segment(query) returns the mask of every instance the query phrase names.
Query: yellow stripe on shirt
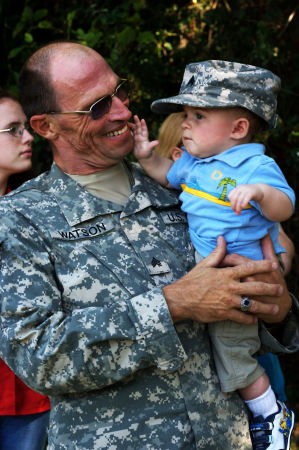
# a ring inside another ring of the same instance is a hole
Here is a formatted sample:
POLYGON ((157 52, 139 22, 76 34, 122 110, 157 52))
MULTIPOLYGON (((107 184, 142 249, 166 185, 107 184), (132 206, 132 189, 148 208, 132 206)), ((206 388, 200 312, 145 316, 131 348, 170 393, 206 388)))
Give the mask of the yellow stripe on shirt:
MULTIPOLYGON (((181 184, 182 191, 183 190, 191 194, 205 199, 212 202, 225 206, 231 207, 231 202, 227 201, 220 200, 220 199, 208 193, 192 188, 191 188, 184 184, 181 184)), ((253 207, 249 203, 244 209, 248 209, 253 207)))

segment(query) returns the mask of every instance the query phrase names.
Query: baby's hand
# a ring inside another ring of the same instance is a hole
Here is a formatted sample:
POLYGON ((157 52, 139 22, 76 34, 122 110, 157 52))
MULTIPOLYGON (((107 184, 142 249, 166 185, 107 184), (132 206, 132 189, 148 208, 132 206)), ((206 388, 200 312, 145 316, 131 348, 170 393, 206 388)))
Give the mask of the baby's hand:
POLYGON ((228 197, 231 203, 232 208, 237 215, 241 215, 241 210, 247 207, 249 202, 253 200, 259 202, 263 199, 263 192, 262 187, 258 184, 243 184, 245 185, 240 185, 234 189, 229 193, 228 197))
POLYGON ((134 137, 134 156, 138 159, 144 159, 149 158, 152 154, 153 148, 160 142, 156 140, 151 142, 148 139, 148 129, 145 120, 141 118, 141 122, 136 114, 134 117, 134 124, 131 123, 130 126, 132 128, 134 137))

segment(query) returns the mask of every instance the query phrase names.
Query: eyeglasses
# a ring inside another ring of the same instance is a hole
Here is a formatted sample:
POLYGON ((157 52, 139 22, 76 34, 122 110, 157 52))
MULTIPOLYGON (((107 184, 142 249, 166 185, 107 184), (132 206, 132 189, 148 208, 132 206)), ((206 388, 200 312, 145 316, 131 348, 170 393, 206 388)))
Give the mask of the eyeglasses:
POLYGON ((13 137, 20 138, 23 136, 25 130, 27 130, 29 133, 29 129, 27 125, 26 125, 18 124, 20 125, 16 125, 9 128, 0 130, 0 133, 6 132, 11 134, 13 137))
POLYGON ((109 112, 112 104, 112 98, 115 96, 124 102, 128 99, 128 91, 122 86, 129 80, 125 79, 121 79, 120 83, 117 86, 112 94, 106 95, 102 97, 92 104, 88 111, 54 111, 47 114, 90 114, 93 120, 99 119, 109 112))

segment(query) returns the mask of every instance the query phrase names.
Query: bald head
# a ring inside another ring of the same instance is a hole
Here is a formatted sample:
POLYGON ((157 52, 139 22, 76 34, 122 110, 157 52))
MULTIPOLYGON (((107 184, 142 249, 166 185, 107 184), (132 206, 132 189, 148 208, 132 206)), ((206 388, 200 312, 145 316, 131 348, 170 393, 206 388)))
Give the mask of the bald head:
POLYGON ((75 77, 78 66, 83 66, 87 59, 93 58, 101 61, 109 67, 103 58, 94 50, 81 44, 69 42, 57 42, 46 45, 35 52, 25 63, 21 71, 19 80, 20 96, 21 103, 28 118, 37 114, 41 114, 59 109, 59 94, 54 87, 54 82, 61 80, 66 77, 70 80, 75 77))

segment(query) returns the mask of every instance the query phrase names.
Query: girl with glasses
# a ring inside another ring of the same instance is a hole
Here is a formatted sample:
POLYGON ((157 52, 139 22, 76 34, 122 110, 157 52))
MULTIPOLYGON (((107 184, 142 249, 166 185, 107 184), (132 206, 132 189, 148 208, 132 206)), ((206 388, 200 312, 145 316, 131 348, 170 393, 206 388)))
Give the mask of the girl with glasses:
MULTIPOLYGON (((38 394, 25 385, 9 368, 1 358, 0 360, 0 450, 42 450, 45 445, 50 406, 48 397, 38 394)), ((12 176, 30 170, 32 165, 31 161, 32 151, 31 146, 33 137, 26 127, 26 118, 21 106, 15 98, 0 88, 0 196, 7 194, 11 189, 9 185, 12 176)))

